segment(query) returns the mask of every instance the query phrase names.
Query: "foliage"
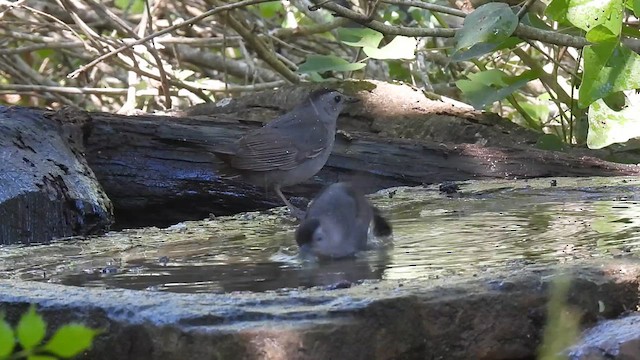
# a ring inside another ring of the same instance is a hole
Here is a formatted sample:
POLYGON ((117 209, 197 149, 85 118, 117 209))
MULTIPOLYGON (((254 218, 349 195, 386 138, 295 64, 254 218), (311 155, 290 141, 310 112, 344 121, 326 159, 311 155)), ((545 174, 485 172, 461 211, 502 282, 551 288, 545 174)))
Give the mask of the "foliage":
POLYGON ((544 330, 542 342, 538 350, 538 359, 543 360, 557 360, 566 359, 567 355, 563 352, 570 346, 574 344, 579 337, 580 331, 580 311, 568 304, 569 291, 571 286, 571 280, 570 276, 558 274, 554 279, 551 285, 547 310, 547 322, 544 330))
POLYGON ((27 312, 22 315, 14 330, 5 319, 0 319, 0 359, 46 359, 71 358, 90 348, 94 338, 100 332, 78 324, 66 324, 59 328, 49 339, 45 341, 47 325, 43 318, 36 312, 35 307, 31 306, 27 312))
MULTIPOLYGON (((251 0, 235 1, 209 0, 150 3, 140 0, 56 2, 27 1, 1 6, 0 34, 6 40, 0 56, 0 102, 55 107, 67 104, 106 111, 147 110, 182 107, 209 100, 222 93, 226 95, 278 87, 288 82, 319 81, 335 78, 368 78, 408 82, 429 92, 458 97, 478 109, 495 111, 520 124, 567 143, 601 148, 639 136, 634 120, 638 97, 634 90, 640 88, 640 55, 638 19, 640 0, 552 0, 548 5, 539 0, 490 2, 463 11, 442 0, 422 1, 405 0, 359 1, 292 0, 288 2, 251 0)), ((549 144, 547 135, 538 144, 549 144)))

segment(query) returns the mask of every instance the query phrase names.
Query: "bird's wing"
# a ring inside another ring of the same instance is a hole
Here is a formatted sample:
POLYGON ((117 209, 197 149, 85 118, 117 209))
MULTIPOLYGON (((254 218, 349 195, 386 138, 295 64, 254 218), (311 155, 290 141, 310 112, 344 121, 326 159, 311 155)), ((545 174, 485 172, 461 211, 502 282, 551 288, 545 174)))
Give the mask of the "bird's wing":
POLYGON ((296 145, 294 138, 286 135, 277 129, 266 127, 255 130, 247 134, 237 142, 237 151, 231 161, 231 166, 237 169, 255 171, 284 170, 289 170, 296 167, 304 160, 318 156, 323 148, 313 149, 308 148, 307 144, 296 145))

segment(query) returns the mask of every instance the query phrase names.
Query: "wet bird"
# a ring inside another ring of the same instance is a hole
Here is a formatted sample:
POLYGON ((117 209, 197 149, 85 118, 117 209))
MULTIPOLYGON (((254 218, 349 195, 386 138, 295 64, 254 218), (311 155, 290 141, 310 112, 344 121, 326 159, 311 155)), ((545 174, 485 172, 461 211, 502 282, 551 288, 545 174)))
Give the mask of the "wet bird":
POLYGON ((276 118, 260 128, 250 131, 237 141, 226 151, 213 152, 237 173, 250 183, 271 189, 282 199, 293 215, 300 219, 304 216, 303 212, 291 204, 281 192, 281 188, 300 183, 314 176, 326 163, 334 145, 337 119, 340 113, 348 103, 358 102, 356 98, 349 97, 336 90, 322 89, 313 92, 301 103, 287 113, 276 118))
POLYGON ((349 257, 361 250, 366 250, 370 229, 372 224, 373 234, 377 236, 386 236, 391 235, 392 229, 390 225, 377 208, 371 205, 369 201, 351 183, 342 182, 331 185, 321 192, 309 205, 305 218, 296 231, 295 235, 296 241, 302 253, 310 252, 320 257, 333 258, 349 257))

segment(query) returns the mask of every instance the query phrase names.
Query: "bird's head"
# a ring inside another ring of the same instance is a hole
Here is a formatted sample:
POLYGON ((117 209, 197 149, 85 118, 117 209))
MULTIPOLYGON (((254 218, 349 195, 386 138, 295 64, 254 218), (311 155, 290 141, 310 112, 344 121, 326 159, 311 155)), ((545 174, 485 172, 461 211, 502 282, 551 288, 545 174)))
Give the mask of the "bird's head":
POLYGON ((343 109, 349 104, 360 101, 357 98, 345 95, 338 90, 328 89, 321 89, 310 93, 309 98, 310 106, 313 108, 309 111, 315 111, 323 121, 335 121, 343 109))

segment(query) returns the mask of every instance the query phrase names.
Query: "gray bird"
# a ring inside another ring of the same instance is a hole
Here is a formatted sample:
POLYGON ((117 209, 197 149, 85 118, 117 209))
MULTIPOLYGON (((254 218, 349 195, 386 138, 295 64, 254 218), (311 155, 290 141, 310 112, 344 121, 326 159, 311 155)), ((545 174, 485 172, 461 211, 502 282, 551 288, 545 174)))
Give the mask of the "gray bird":
POLYGON ((326 163, 334 145, 337 119, 346 104, 359 101, 336 90, 322 89, 312 92, 304 101, 289 112, 276 118, 262 127, 248 132, 227 151, 216 151, 215 154, 250 183, 274 190, 294 215, 300 219, 304 216, 302 211, 293 206, 281 192, 281 188, 302 182, 314 176, 326 163))
POLYGON ((320 257, 333 258, 341 258, 351 256, 361 250, 366 250, 370 227, 373 222, 373 233, 377 236, 386 236, 391 235, 392 229, 387 221, 373 205, 350 183, 340 182, 331 185, 321 192, 309 205, 305 218, 296 231, 295 235, 296 241, 302 253, 310 252, 320 257))

